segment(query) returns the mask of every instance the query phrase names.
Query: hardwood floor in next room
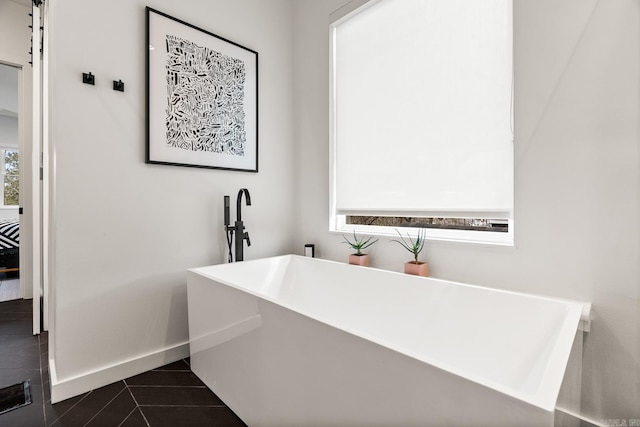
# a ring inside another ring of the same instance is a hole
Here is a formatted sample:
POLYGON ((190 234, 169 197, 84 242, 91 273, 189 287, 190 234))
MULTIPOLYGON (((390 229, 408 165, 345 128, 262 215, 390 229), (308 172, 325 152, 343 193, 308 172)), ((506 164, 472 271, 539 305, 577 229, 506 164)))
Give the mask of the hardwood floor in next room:
POLYGON ((210 426, 229 427, 245 425, 223 402, 200 381, 190 369, 189 359, 184 359, 55 404, 51 404, 49 386, 48 357, 48 333, 32 336, 32 300, 0 301, 0 389, 30 379, 33 403, 10 411, 0 416, 0 427, 83 426, 161 427, 166 426, 210 426))

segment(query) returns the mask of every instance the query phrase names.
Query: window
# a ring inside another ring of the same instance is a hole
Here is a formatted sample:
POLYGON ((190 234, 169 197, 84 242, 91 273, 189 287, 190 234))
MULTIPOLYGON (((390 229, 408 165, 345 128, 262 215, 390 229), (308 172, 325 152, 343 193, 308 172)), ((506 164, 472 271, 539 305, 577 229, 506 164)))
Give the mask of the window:
POLYGON ((366 233, 393 234, 396 226, 429 227, 428 238, 511 244, 513 239, 512 26, 511 0, 381 0, 371 1, 332 24, 331 63, 332 208, 331 231, 343 231, 353 229, 366 233))
POLYGON ((2 200, 4 206, 15 206, 19 205, 19 157, 18 150, 14 148, 0 148, 0 162, 2 173, 3 182, 2 191, 2 200))

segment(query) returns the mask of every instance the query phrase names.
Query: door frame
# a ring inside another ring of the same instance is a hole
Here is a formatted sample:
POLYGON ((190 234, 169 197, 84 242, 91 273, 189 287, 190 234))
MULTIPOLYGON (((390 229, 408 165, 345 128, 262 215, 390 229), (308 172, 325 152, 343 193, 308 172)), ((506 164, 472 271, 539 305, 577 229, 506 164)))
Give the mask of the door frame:
POLYGON ((38 24, 32 25, 33 46, 32 65, 29 56, 10 51, 0 52, 0 63, 17 67, 19 71, 18 83, 19 99, 18 133, 20 154, 20 199, 19 210, 20 232, 20 253, 19 257, 20 277, 20 297, 26 299, 33 298, 33 335, 41 333, 41 320, 47 320, 48 312, 41 317, 41 297, 47 299, 42 288, 42 255, 43 251, 42 228, 42 199, 40 185, 42 122, 43 103, 41 85, 40 36, 40 23, 41 9, 32 3, 31 10, 25 7, 25 14, 32 12, 33 22, 38 24), (33 104, 28 109, 29 99, 33 104), (28 131, 32 130, 31 139, 28 131), (26 70, 32 70, 29 75, 26 70))
MULTIPOLYGON (((32 253, 31 266, 33 290, 33 335, 41 333, 41 301, 44 296, 42 281, 41 257, 42 251, 41 214, 42 209, 41 200, 41 179, 42 175, 41 164, 42 114, 43 107, 42 100, 42 63, 40 58, 41 44, 40 24, 41 16, 40 7, 32 4, 32 24, 32 78, 33 85, 32 96, 32 146, 30 162, 31 166, 31 177, 26 180, 31 189, 31 203, 32 228, 31 243, 33 249, 32 253)), ((48 316, 43 316, 45 320, 48 316)))

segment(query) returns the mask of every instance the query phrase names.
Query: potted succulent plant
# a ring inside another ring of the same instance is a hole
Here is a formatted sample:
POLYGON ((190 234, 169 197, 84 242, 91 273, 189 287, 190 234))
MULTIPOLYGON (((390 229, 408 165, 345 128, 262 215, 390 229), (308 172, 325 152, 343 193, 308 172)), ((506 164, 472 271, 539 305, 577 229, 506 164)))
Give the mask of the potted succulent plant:
POLYGON ((414 241, 407 233, 407 240, 396 228, 396 232, 400 235, 401 240, 391 240, 400 244, 411 253, 413 254, 415 260, 404 263, 404 273, 409 274, 428 277, 429 269, 428 263, 419 261, 418 257, 421 251, 424 249, 426 232, 424 229, 419 229, 416 239, 414 241))
POLYGON ((350 241, 347 237, 343 235, 344 241, 342 242, 347 244, 357 251, 356 253, 349 255, 349 264, 364 266, 368 266, 370 259, 369 255, 362 253, 362 249, 363 250, 371 246, 376 243, 378 239, 373 240, 371 236, 367 238, 357 236, 354 230, 353 235, 353 241, 350 241))

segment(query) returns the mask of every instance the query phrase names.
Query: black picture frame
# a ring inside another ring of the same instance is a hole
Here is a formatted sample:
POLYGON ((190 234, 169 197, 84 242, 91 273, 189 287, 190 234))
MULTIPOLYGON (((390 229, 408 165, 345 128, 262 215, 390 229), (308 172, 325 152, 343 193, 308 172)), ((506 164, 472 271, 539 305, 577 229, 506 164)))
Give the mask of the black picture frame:
POLYGON ((146 138, 145 163, 156 164, 250 172, 258 172, 258 52, 147 6, 145 10, 146 24, 145 56, 146 60, 146 138))

